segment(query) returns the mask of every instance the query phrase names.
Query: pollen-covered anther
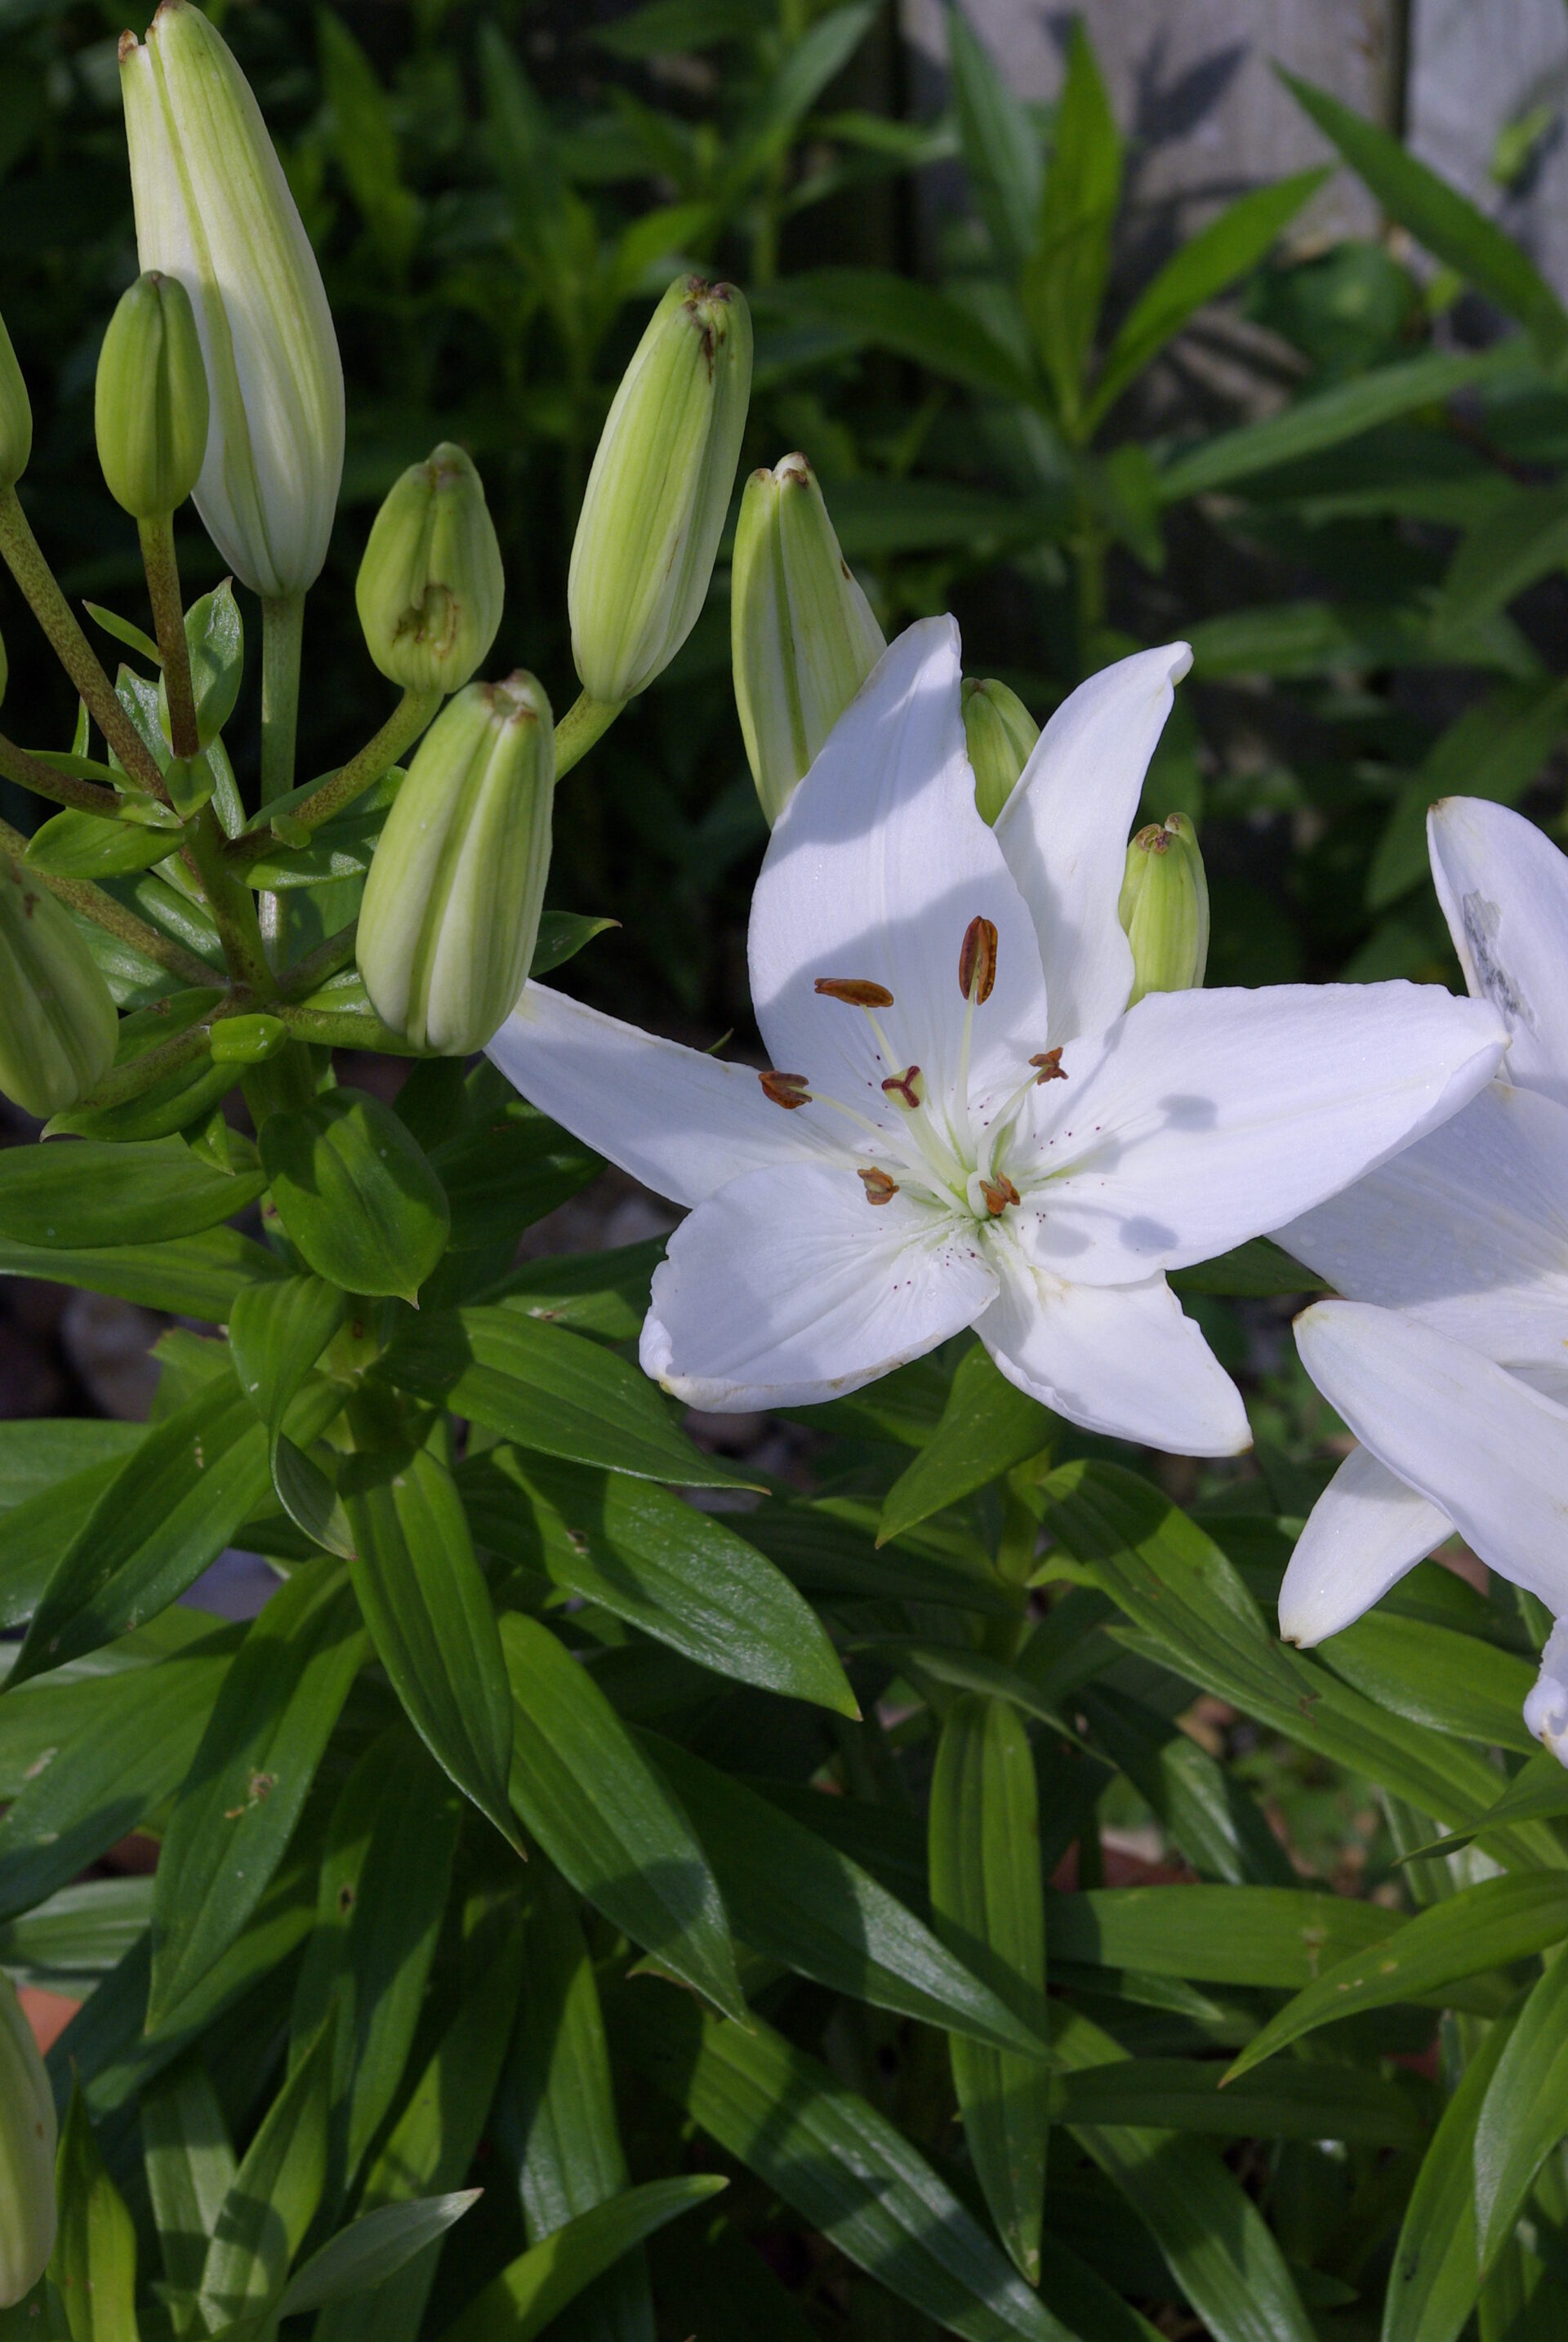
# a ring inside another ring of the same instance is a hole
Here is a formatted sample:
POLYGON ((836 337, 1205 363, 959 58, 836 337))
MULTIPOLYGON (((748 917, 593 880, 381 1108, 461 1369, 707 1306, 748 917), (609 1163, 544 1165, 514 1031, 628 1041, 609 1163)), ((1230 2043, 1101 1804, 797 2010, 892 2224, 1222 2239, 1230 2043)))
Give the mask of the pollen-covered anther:
POLYGON ((998 1173, 994 1180, 980 1180, 981 1190, 991 1216, 999 1216, 1010 1205, 1016 1206, 1022 1201, 1018 1191, 1006 1174, 998 1173))
POLYGON ((1057 1078, 1064 1079, 1069 1077, 1061 1062, 1063 1048, 1058 1046, 1050 1050, 1034 1055, 1029 1059, 1030 1065, 1037 1069, 1036 1086, 1057 1078))
POLYGON ((786 1110, 794 1110, 810 1102, 809 1078, 803 1075, 778 1072, 770 1069, 759 1072, 758 1078, 764 1094, 770 1101, 786 1110))
POLYGON ((872 980, 829 977, 818 977, 814 984, 814 993, 861 1008, 884 1008, 894 1006, 894 995, 884 986, 872 980))
POLYGON ((874 1206, 885 1206, 899 1191, 897 1184, 880 1167, 860 1168, 856 1174, 864 1186, 867 1203, 874 1206))
POLYGON ((961 945, 959 966, 960 988, 964 997, 979 1006, 989 997, 995 980, 998 942, 996 926, 989 919, 977 916, 969 922, 961 945))
POLYGON ((890 1076, 883 1080, 880 1086, 884 1095, 894 1098, 905 1109, 912 1112, 917 1110, 923 1102, 922 1074, 919 1065, 912 1065, 902 1074, 890 1076))

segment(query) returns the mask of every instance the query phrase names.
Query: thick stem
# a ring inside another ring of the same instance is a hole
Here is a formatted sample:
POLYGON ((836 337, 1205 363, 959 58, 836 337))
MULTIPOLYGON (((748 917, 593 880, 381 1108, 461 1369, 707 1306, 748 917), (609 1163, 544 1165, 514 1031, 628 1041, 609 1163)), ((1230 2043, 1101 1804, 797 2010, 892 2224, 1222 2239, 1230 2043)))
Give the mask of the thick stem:
POLYGON ((267 958, 255 895, 225 859, 225 837, 210 803, 186 828, 186 842, 235 985, 263 1001, 270 1000, 277 987, 267 958))
POLYGON ((168 795, 155 761, 123 707, 59 587, 25 517, 14 487, 0 491, 0 552, 88 711, 130 776, 165 803, 168 795))
MULTIPOLYGON (((175 941, 126 910, 118 901, 92 882, 49 874, 27 865, 29 873, 53 896, 187 985, 209 987, 215 983, 215 970, 175 941)), ((20 866, 28 842, 20 833, 0 820, 0 849, 20 866)))
MULTIPOLYGON (((314 832, 379 781, 424 730, 441 705, 442 693, 408 691, 380 729, 352 759, 291 810, 290 817, 305 830, 314 832)), ((269 829, 252 830, 229 844, 230 856, 247 861, 273 849, 275 842, 269 829)))
POLYGON ((158 646, 163 657, 165 684, 170 716, 171 743, 175 757, 194 760, 200 753, 189 656, 171 515, 139 522, 140 541, 158 646))
POLYGON ((125 1103, 143 1095, 171 1074, 201 1058, 208 1049, 210 1038, 208 1020, 204 1018, 161 1044, 106 1073, 83 1106, 95 1113, 125 1103))
POLYGON ((610 726, 627 703, 598 702, 584 691, 554 729, 555 773, 557 781, 574 767, 610 726))
POLYGON ((263 602, 264 636, 261 766, 261 796, 263 806, 290 793, 294 781, 303 632, 304 594, 300 593, 263 602))
POLYGON ((54 803, 112 819, 119 818, 123 802, 113 789, 72 776, 60 773, 0 735, 0 775, 54 803))
POLYGON ((311 1009, 279 1000, 272 1008, 296 1038, 334 1047, 360 1048, 405 1056, 414 1055, 405 1036, 394 1032, 377 1019, 359 1014, 311 1009))
POLYGON ((332 936, 289 967, 283 987, 285 996, 300 1001, 354 960, 356 941, 357 919, 332 936))

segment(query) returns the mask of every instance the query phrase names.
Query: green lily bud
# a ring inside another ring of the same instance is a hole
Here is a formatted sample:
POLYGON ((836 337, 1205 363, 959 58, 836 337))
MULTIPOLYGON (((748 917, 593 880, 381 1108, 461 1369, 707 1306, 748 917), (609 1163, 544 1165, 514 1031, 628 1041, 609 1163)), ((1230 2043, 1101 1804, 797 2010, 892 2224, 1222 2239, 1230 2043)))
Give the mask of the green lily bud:
POLYGON ((163 0, 145 41, 123 35, 120 59, 140 265, 179 279, 191 299, 210 392, 210 428, 195 497, 202 519, 233 572, 265 599, 304 592, 325 560, 341 478, 345 429, 342 367, 320 273, 255 97, 222 36, 191 0, 163 0))
POLYGON ((1206 877, 1193 824, 1179 811, 1136 832, 1129 845, 1118 906, 1119 918, 1132 946, 1135 974, 1129 1007, 1152 991, 1171 991, 1201 986, 1206 964, 1210 922, 1206 877))
POLYGON ((736 704, 749 762, 764 813, 771 826, 886 646, 882 629, 844 557, 814 472, 798 452, 751 475, 744 493, 734 547, 732 586, 732 659, 736 704))
POLYGON ((31 453, 32 436, 32 414, 26 386, 4 321, 0 318, 0 489, 11 488, 25 469, 31 453))
POLYGON ((616 393, 595 454, 573 547, 567 587, 574 654, 583 688, 594 700, 618 705, 643 690, 669 664, 690 632, 704 602, 733 486, 749 398, 753 345, 749 310, 738 289, 693 277, 676 279, 658 305, 616 393))
POLYGON ((994 825, 1018 781, 1040 736, 1040 729, 1017 695, 997 679, 964 679, 961 695, 968 757, 974 774, 976 806, 986 824, 994 825))
POLYGON ((105 337, 96 374, 95 415, 98 453, 105 478, 115 501, 139 521, 158 519, 173 513, 193 491, 202 468, 208 436, 209 402, 205 370, 189 296, 178 279, 150 272, 140 276, 121 297, 105 337))
POLYGON ((483 1046, 504 1021, 522 990, 534 952, 549 864, 554 773, 554 733, 549 701, 535 678, 520 670, 500 685, 468 685, 444 710, 420 746, 375 846, 358 924, 356 956, 366 992, 380 1018, 420 1050, 461 1056, 483 1046))
POLYGON ((455 692, 466 684, 489 652, 501 619, 505 581, 498 543, 477 470, 461 447, 443 442, 426 461, 405 470, 388 494, 373 525, 355 588, 357 610, 370 656, 384 676, 406 690, 455 692))
POLYGON ((32 874, 0 857, 0 1089, 28 1113, 43 1118, 75 1106, 93 1090, 115 1059, 118 1022, 114 1002, 85 940, 65 911, 32 874))
POLYGON ((0 1973, 0 2308, 19 2303, 42 2276, 54 2249, 56 2227, 55 2173, 56 2120, 51 2087, 30 2027, 8 1977, 0 1973))

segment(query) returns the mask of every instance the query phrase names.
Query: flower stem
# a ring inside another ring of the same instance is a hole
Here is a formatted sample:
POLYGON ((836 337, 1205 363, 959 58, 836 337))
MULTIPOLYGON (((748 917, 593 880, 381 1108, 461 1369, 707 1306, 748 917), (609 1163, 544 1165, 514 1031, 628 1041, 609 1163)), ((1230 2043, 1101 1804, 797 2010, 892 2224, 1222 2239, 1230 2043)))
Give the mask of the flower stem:
MULTIPOLYGON (((379 730, 352 759, 291 810, 291 818, 306 831, 314 831, 343 810, 383 777, 429 724, 440 706, 443 695, 437 691, 420 693, 409 689, 379 730)), ((273 849, 275 841, 269 829, 248 830, 228 846, 230 857, 246 861, 273 849)))
POLYGON ((283 987, 285 996, 301 1001, 354 959, 356 941, 357 925, 356 919, 329 937, 289 967, 283 987))
POLYGON ((82 1106, 90 1111, 98 1112, 138 1097, 173 1073, 204 1056, 210 1044, 209 1021, 205 1017, 166 1041, 108 1071, 82 1106))
POLYGON ((335 1047, 367 1049, 404 1056, 414 1055, 407 1039, 373 1017, 361 1014, 313 1009, 280 1000, 273 1008, 296 1038, 335 1047))
POLYGON ((14 486, 0 492, 0 552, 87 709, 128 774, 141 786, 167 803, 167 793, 157 765, 118 698, 58 586, 26 519, 14 486))
POLYGON ((555 771, 557 781, 574 766, 614 721, 626 703, 601 702, 583 692, 554 729, 555 771))
POLYGON ((189 655, 171 515, 139 522, 141 548, 159 649, 162 655, 174 755, 183 759, 195 759, 200 754, 189 655))
POLYGON ((290 793, 294 780, 303 632, 304 594, 299 593, 263 601, 264 633, 261 766, 261 798, 264 805, 290 793))
POLYGON ((0 776, 55 803, 111 819, 119 817, 122 802, 114 790, 55 770, 0 735, 0 776))
MULTIPOLYGON (((214 983, 215 970, 186 949, 125 908, 116 899, 90 881, 56 876, 27 866, 29 875, 68 907, 87 917, 135 950, 175 976, 185 985, 209 987, 214 983)), ((0 820, 0 849, 21 866, 27 841, 19 832, 0 820)))

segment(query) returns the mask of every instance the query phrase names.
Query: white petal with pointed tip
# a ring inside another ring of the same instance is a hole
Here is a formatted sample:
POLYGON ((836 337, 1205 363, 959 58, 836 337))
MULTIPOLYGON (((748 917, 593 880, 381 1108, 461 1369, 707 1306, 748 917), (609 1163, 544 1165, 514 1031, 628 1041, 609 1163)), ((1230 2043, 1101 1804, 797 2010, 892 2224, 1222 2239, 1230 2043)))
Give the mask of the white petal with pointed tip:
POLYGON ((841 1166, 788 1165, 745 1174, 705 1199, 676 1231, 655 1275, 639 1355, 644 1370, 689 1404, 714 1412, 733 1412, 817 1403, 844 1395, 924 1353, 974 1320, 996 1294, 997 1280, 973 1236, 901 1193, 874 1206, 847 1161, 841 1166))
POLYGON ((1320 1202, 1454 1112, 1488 1080, 1503 1045, 1503 1029, 1491 1009, 1430 986, 1392 984, 1150 994, 1096 1043, 1067 1047, 1064 1079, 1029 1092, 1042 1185, 1030 1188, 1028 1246, 1036 1264, 1078 1281, 1107 1285, 1210 1257, 1320 1202))
POLYGON ((1240 1395, 1162 1276, 1116 1287, 1073 1285, 1031 1267, 1015 1248, 994 1255, 1003 1277, 1002 1292, 976 1327, 998 1366, 1017 1386, 1080 1426, 1182 1454, 1228 1456, 1248 1447, 1251 1436, 1240 1395))
POLYGON ((1533 823, 1509 808, 1481 799, 1456 797, 1440 801, 1429 815, 1428 834, 1433 879, 1471 994, 1490 1000, 1507 1022, 1512 1042, 1501 1076, 1568 1105, 1568 860, 1533 823))
POLYGON ((1538 1680, 1524 1702, 1523 1716, 1526 1726, 1562 1764, 1568 1768, 1568 1620, 1557 1619, 1543 1653, 1538 1680))
POLYGON ((1502 1363, 1568 1364, 1568 1109, 1539 1094, 1493 1081, 1456 1116, 1335 1197, 1274 1233, 1277 1241, 1349 1298, 1404 1309, 1502 1363))
POLYGON ((784 1160, 820 1160, 824 1144, 807 1126, 810 1109, 781 1109, 764 1095, 756 1072, 643 1032, 532 982, 484 1052, 526 1099, 647 1186, 682 1205, 693 1205, 739 1173, 784 1160))
POLYGON ((974 1014, 971 1060, 975 1087, 1017 1078, 1031 1053, 1045 1046, 1046 1007, 1039 953, 1030 919, 993 834, 976 812, 961 715, 958 631, 951 618, 919 621, 894 642, 834 728, 774 828, 753 903, 748 952, 754 1009, 774 1066, 808 1075, 814 1085, 880 1120, 893 1116, 877 1086, 884 1073, 862 1011, 814 993, 818 978, 868 979, 894 994, 894 1006, 878 1014, 901 1071, 913 1062, 924 1069, 928 1095, 955 1085, 965 1010, 958 979, 961 945, 973 917, 990 919, 999 936, 994 991, 974 1014))
POLYGON ((1117 913, 1127 846, 1148 766, 1174 702, 1174 687, 1193 666, 1190 647, 1181 642, 1125 657, 1079 686, 1049 719, 996 825, 996 838, 1032 914, 1044 968, 1051 1015, 1049 1046, 1100 1031, 1124 1009, 1133 985, 1134 959, 1117 913))
POLYGON ((1308 1647, 1349 1626, 1453 1532, 1447 1515, 1399 1478, 1365 1448, 1358 1447, 1343 1462, 1312 1511, 1288 1565, 1277 1599, 1281 1637, 1308 1647))
POLYGON ((1442 1510, 1484 1563, 1540 1597, 1555 1615, 1568 1609, 1568 1411, 1463 1345, 1398 1312, 1333 1300, 1313 1305, 1295 1321, 1297 1345, 1311 1378, 1364 1445, 1395 1475, 1442 1510))

